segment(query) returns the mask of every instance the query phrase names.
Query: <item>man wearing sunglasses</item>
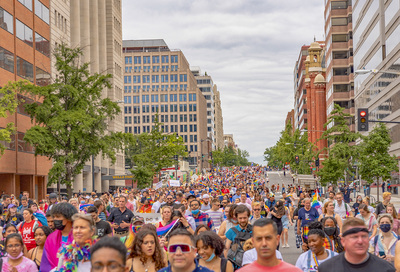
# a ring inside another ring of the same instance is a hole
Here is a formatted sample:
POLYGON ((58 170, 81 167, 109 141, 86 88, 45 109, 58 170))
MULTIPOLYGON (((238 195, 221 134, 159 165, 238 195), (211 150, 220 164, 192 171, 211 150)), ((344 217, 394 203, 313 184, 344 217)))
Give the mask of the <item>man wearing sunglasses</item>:
POLYGON ((194 236, 184 229, 179 229, 172 231, 169 237, 168 246, 168 252, 169 266, 158 271, 159 272, 211 272, 213 271, 205 267, 200 266, 196 260, 197 250, 195 244, 194 236))
POLYGON ((178 207, 174 202, 174 198, 172 194, 168 194, 170 195, 167 195, 166 199, 166 203, 162 205, 161 205, 160 209, 161 209, 165 206, 169 206, 173 208, 174 209, 178 208, 178 207))

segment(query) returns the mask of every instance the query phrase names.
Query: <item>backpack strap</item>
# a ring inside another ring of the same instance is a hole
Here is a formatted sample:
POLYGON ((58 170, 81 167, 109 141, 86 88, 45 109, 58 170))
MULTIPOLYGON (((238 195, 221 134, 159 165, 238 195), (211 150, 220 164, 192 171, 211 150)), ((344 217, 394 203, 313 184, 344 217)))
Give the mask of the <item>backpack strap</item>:
POLYGON ((374 238, 374 252, 376 247, 376 246, 378 242, 379 236, 379 234, 377 234, 374 238))
POLYGON ((311 250, 308 250, 307 257, 307 269, 310 269, 311 265, 311 256, 312 258, 311 254, 312 256, 311 250))

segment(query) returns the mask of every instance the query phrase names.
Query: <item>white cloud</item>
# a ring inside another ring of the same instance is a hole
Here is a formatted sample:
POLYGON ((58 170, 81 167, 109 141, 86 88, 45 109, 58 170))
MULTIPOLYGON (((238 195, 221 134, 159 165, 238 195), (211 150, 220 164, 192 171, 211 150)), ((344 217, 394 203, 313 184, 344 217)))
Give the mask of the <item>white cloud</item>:
POLYGON ((293 69, 302 45, 311 43, 315 35, 318 40, 323 39, 324 22, 323 17, 324 8, 322 0, 285 0, 281 1, 263 0, 233 0, 227 1, 211 0, 123 0, 123 39, 144 39, 163 38, 171 49, 178 48, 182 50, 191 66, 199 66, 211 76, 221 93, 222 106, 225 133, 233 133, 236 142, 240 148, 249 151, 251 160, 262 163, 265 148, 274 145, 283 129, 287 112, 293 108, 293 69))

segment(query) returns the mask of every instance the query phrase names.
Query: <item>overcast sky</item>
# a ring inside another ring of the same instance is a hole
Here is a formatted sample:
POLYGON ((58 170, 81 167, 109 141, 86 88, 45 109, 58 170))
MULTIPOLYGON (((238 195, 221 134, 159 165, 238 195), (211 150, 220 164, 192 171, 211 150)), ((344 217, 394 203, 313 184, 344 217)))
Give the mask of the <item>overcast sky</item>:
POLYGON ((234 139, 240 148, 249 151, 251 161, 264 164, 263 155, 266 147, 273 146, 279 138, 288 112, 293 108, 293 70, 302 45, 312 43, 315 35, 317 40, 324 40, 324 9, 322 0, 284 0, 280 1, 264 0, 123 0, 123 39, 164 39, 170 49, 178 49, 182 50, 191 66, 199 66, 210 75, 221 93, 222 109, 224 121, 224 134, 234 134, 234 139))

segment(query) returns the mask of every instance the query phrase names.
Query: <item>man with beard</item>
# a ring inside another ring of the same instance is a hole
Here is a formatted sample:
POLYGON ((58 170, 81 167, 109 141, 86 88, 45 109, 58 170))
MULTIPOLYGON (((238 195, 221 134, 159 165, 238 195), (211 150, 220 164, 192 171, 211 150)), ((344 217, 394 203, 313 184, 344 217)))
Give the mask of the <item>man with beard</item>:
POLYGON ((88 208, 87 213, 91 215, 96 225, 96 230, 95 235, 96 235, 100 238, 107 236, 107 235, 111 237, 112 231, 111 227, 109 223, 99 218, 99 213, 98 209, 94 206, 92 206, 88 208))
POLYGON ((242 261, 244 253, 243 245, 245 241, 246 241, 252 237, 252 227, 249 223, 250 211, 247 207, 243 205, 239 205, 235 210, 235 217, 237 218, 238 224, 237 226, 233 227, 226 232, 226 245, 224 253, 225 257, 233 264, 235 269, 242 267, 242 261))
POLYGON ((172 209, 176 209, 180 206, 179 205, 174 203, 174 199, 172 195, 173 194, 168 194, 170 195, 167 195, 166 199, 166 203, 161 205, 160 209, 160 211, 163 207, 168 206, 172 207, 172 209))

